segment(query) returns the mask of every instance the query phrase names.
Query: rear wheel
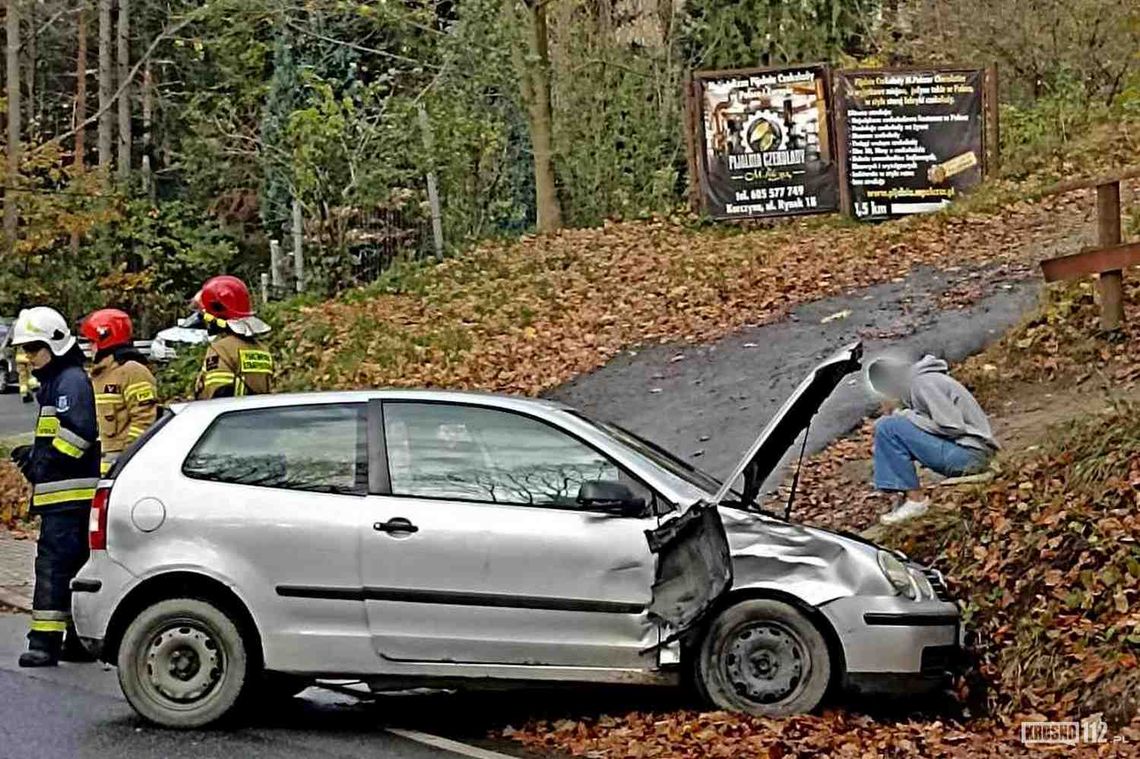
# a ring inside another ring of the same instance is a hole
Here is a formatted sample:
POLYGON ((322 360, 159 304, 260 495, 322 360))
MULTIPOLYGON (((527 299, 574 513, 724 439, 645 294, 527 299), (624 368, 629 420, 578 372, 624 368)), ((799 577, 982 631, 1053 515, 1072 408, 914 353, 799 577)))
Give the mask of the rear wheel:
POLYGON ((763 716, 783 716, 808 712, 817 707, 826 692, 831 676, 831 662, 825 639, 811 621, 795 607, 780 601, 761 599, 744 601, 728 608, 713 620, 699 650, 696 676, 712 704, 719 708, 763 716))
POLYGON ((118 669, 120 685, 129 703, 143 717, 162 726, 182 729, 200 727, 224 718, 239 702, 255 678, 246 644, 236 623, 226 611, 213 603, 202 599, 180 598, 161 601, 143 609, 127 627, 118 651, 118 669))

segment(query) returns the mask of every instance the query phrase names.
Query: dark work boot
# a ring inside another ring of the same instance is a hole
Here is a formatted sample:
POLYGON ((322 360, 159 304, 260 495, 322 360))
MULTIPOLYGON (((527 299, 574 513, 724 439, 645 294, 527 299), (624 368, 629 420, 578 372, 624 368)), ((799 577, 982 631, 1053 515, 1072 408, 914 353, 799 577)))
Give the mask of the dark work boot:
POLYGON ((22 654, 19 658, 18 663, 20 667, 40 667, 57 666, 59 659, 57 655, 51 652, 40 649, 29 649, 22 654))
POLYGON ((94 662, 95 658, 89 653, 79 640, 78 636, 69 631, 65 638, 59 657, 59 661, 79 663, 87 663, 94 662))

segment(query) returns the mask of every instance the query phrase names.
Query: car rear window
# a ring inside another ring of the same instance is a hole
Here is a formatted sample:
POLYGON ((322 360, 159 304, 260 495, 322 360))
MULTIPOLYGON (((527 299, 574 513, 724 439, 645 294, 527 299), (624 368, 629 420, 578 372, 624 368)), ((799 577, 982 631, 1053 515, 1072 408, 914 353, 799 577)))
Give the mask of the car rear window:
POLYGON ((183 473, 191 478, 283 489, 364 495, 368 490, 366 404, 320 404, 228 412, 218 416, 184 461, 183 473))

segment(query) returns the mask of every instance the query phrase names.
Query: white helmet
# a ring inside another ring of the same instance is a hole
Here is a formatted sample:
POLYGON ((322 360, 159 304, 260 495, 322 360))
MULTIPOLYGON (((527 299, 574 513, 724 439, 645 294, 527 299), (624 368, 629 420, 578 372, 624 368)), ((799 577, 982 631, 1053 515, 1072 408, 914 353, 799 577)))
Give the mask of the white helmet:
POLYGON ((46 344, 54 356, 63 356, 77 343, 66 321, 60 313, 50 307, 35 307, 22 310, 17 318, 13 331, 12 345, 22 345, 38 342, 46 344))

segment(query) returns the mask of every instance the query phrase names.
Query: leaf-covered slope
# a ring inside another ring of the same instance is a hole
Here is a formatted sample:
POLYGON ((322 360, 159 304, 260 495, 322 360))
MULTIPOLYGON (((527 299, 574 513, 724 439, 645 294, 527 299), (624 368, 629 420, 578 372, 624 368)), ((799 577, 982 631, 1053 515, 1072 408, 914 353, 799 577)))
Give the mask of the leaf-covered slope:
POLYGON ((340 388, 388 385, 430 385, 534 394, 597 367, 623 349, 653 341, 713 339, 741 326, 775 319, 799 303, 905 275, 915 264, 950 265, 1034 259, 1044 247, 1070 245, 1082 232, 1082 198, 1078 195, 1016 204, 990 214, 939 215, 876 226, 844 225, 833 220, 791 222, 775 228, 741 233, 693 229, 668 221, 625 222, 503 244, 488 244, 438 265, 410 268, 367 290, 289 314, 278 337, 286 385, 296 388, 340 388))

